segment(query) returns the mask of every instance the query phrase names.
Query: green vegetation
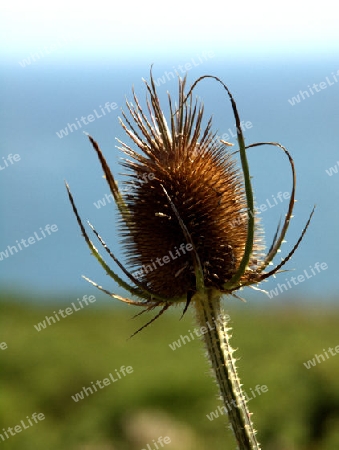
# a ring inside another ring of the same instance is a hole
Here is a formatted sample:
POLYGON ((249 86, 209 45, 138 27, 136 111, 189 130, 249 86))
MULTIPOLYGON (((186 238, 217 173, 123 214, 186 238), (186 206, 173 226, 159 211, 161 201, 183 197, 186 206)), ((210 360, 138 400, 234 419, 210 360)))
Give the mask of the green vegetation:
MULTIPOLYGON (((234 449, 234 441, 230 431, 225 431, 228 419, 223 415, 211 421, 206 416, 222 404, 217 399, 217 387, 209 375, 209 369, 200 340, 194 334, 195 324, 188 312, 180 322, 181 310, 177 309, 167 313, 148 328, 128 341, 129 336, 153 316, 145 314, 131 321, 131 317, 140 310, 130 307, 100 306, 99 296, 96 302, 39 332, 33 327, 55 311, 70 305, 74 298, 70 298, 64 306, 48 300, 42 308, 30 302, 7 298, 0 303, 1 322, 0 343, 6 342, 7 348, 0 351, 1 368, 0 433, 6 437, 3 429, 13 428, 35 412, 44 414, 45 419, 12 436, 0 441, 1 447, 11 450, 156 450, 155 444, 160 436, 171 438, 171 444, 157 447, 172 450, 234 449), (72 397, 93 383, 108 377, 110 373, 118 380, 75 402, 72 397), (189 335, 189 330, 195 338, 173 351, 169 345, 180 339, 180 335, 189 335), (119 379, 117 373, 122 366, 132 366, 133 372, 119 379)), ((228 309, 234 329, 232 343, 238 349, 238 365, 245 391, 251 399, 249 405, 263 450, 332 450, 339 447, 339 353, 332 356, 328 350, 339 345, 338 323, 339 310, 311 310, 252 308, 249 303, 237 305, 232 300, 228 309), (308 369, 302 364, 323 353, 325 349, 329 358, 308 369), (257 385, 267 385, 268 391, 252 398, 257 385)))

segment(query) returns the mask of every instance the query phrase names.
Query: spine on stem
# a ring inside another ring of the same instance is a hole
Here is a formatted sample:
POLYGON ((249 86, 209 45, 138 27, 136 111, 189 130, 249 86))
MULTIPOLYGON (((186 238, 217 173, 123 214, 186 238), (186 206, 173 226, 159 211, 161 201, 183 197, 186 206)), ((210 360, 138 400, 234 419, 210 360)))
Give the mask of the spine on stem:
POLYGON ((233 355, 234 350, 229 343, 231 329, 227 325, 226 319, 220 303, 222 293, 208 290, 205 295, 196 295, 194 299, 197 320, 200 327, 207 327, 207 332, 203 334, 203 339, 207 349, 207 353, 220 390, 220 394, 229 417, 229 420, 240 450, 260 450, 260 446, 256 439, 255 432, 251 419, 251 414, 248 409, 245 397, 242 391, 240 382, 235 365, 236 361, 233 355))

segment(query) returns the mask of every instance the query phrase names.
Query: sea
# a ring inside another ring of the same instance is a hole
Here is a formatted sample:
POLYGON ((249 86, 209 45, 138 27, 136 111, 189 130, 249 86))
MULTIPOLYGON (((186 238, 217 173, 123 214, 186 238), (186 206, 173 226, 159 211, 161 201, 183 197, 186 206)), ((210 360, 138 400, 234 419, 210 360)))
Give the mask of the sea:
MULTIPOLYGON (((149 80, 151 70, 164 112, 168 116, 168 92, 175 103, 178 93, 178 76, 186 77, 186 91, 200 76, 213 75, 226 84, 237 104, 246 143, 275 142, 285 146, 293 158, 296 174, 296 194, 295 211, 281 249, 274 261, 275 266, 291 250, 301 234, 312 210, 316 206, 309 228, 300 245, 281 273, 259 286, 269 294, 247 288, 238 294, 259 304, 294 302, 335 302, 339 288, 338 265, 339 183, 339 59, 331 55, 313 57, 301 55, 249 58, 217 56, 207 52, 175 59, 163 57, 156 61, 139 58, 132 60, 88 59, 62 60, 41 54, 28 55, 19 61, 3 62, 0 67, 1 89, 1 110, 0 183, 1 187, 0 284, 3 293, 17 292, 37 301, 92 294, 98 292, 81 277, 85 275, 112 292, 127 295, 105 273, 91 254, 82 236, 68 200, 65 183, 69 184, 82 219, 91 222, 113 252, 123 261, 125 256, 119 232, 119 217, 101 168, 87 137, 88 132, 98 143, 120 185, 126 177, 119 141, 129 141, 119 121, 127 110, 126 100, 134 102, 133 89, 146 112, 147 91, 144 80, 149 80)), ((256 204, 268 251, 279 222, 285 218, 291 193, 292 177, 289 160, 279 147, 265 145, 247 149, 256 204)), ((201 80, 194 89, 193 97, 204 104, 205 122, 212 116, 213 129, 218 137, 234 145, 227 148, 238 159, 235 122, 229 98, 222 84, 210 77, 201 80)), ((122 274, 111 259, 111 268, 122 274)))

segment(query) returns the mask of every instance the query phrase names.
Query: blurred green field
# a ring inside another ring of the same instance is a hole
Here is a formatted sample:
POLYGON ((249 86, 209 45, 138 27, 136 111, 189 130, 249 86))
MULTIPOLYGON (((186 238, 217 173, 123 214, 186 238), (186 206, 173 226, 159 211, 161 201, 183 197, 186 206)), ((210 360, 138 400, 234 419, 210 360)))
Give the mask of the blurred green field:
MULTIPOLYGON (((188 312, 180 322, 181 310, 173 309, 129 341, 129 336, 153 316, 149 314, 130 319, 139 310, 132 307, 100 306, 99 295, 97 302, 38 332, 33 326, 75 300, 71 297, 65 306, 48 301, 43 307, 15 298, 4 297, 0 303, 1 324, 0 343, 5 342, 8 348, 0 351, 1 365, 0 434, 36 413, 44 413, 45 419, 12 436, 0 441, 1 448, 13 450, 157 450, 155 443, 160 436, 170 438, 172 443, 157 447, 172 450, 236 449, 224 415, 211 421, 206 416, 222 405, 217 398, 217 386, 211 377, 201 341, 197 338, 173 351, 168 345, 195 329, 194 316, 188 312), (132 366, 132 373, 76 402, 71 397, 98 380, 102 380, 123 366, 132 366)), ((239 372, 246 392, 252 397, 251 392, 258 385, 267 385, 268 391, 250 400, 249 405, 263 450, 339 450, 339 355, 331 356, 307 370, 303 363, 326 351, 339 345, 338 321, 339 310, 314 309, 309 310, 253 308, 248 304, 235 305, 233 300, 227 311, 231 315, 233 331, 232 343, 237 349, 239 372)))

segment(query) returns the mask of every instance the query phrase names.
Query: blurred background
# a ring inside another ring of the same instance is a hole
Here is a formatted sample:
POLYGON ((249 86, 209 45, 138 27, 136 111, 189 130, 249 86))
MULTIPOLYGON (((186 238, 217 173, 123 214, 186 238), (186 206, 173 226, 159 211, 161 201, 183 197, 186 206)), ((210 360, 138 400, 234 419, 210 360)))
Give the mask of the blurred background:
MULTIPOLYGON (((129 319, 139 311, 104 296, 80 277, 85 274, 111 291, 125 295, 103 271, 85 245, 67 198, 64 181, 69 183, 82 217, 91 221, 115 254, 123 258, 117 231, 117 214, 99 164, 83 130, 91 134, 99 143, 119 183, 125 179, 117 139, 127 140, 118 120, 127 99, 131 99, 133 86, 143 106, 146 94, 143 78, 149 79, 150 65, 166 112, 167 92, 177 96, 177 76, 187 74, 188 86, 205 73, 218 76, 228 85, 237 103, 247 144, 265 141, 281 142, 292 153, 297 171, 296 212, 276 263, 291 249, 298 238, 315 203, 317 208, 306 236, 284 272, 259 286, 271 295, 249 289, 241 292, 247 303, 228 297, 224 303, 234 329, 234 347, 238 347, 239 371, 246 391, 265 384, 269 390, 249 402, 260 441, 265 449, 339 449, 339 363, 338 306, 337 245, 339 182, 338 132, 339 128, 339 34, 333 1, 324 8, 311 9, 307 3, 287 1, 277 7, 265 1, 227 5, 212 1, 202 7, 175 1, 169 3, 143 2, 109 5, 99 0, 95 4, 73 1, 47 4, 34 0, 28 3, 16 1, 2 5, 0 22, 1 130, 0 163, 1 204, 0 267, 1 302, 0 357, 1 361, 0 442, 7 449, 68 449, 72 450, 155 449, 159 438, 168 436, 172 441, 164 446, 175 450, 235 447, 224 416, 210 420, 207 416, 220 406, 200 340, 196 339, 173 351, 170 345, 194 329, 194 317, 189 312, 180 322, 181 311, 175 308, 133 339, 126 339, 152 316, 129 319), (72 398, 94 382, 117 372, 122 365, 133 367, 133 373, 77 402, 72 398), (45 419, 13 434, 9 430, 36 413, 43 413, 45 419), (74 313, 63 318, 58 310, 71 307, 74 313), (295 285, 290 279, 304 274, 305 280, 295 285), (83 303, 83 296, 95 295, 93 303, 83 303)), ((288 204, 279 193, 290 192, 292 181, 287 157, 272 146, 250 149, 248 155, 257 205, 261 207, 266 242, 269 247, 280 218, 285 216, 288 204)), ((235 144, 235 127, 228 98, 219 84, 207 79, 199 84, 194 93, 205 105, 206 120, 213 115, 213 129, 226 140, 235 144)))

